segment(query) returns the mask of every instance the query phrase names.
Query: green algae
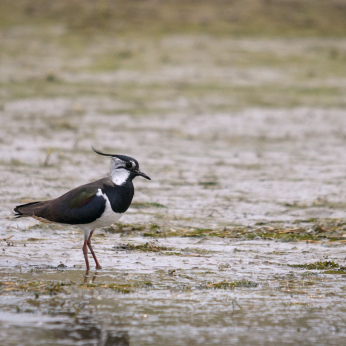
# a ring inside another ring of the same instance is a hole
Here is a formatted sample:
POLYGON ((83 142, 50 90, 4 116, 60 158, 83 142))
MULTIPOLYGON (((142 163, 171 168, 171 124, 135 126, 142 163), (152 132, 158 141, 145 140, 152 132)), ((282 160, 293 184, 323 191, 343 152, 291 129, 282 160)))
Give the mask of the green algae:
POLYGON ((297 264, 289 265, 291 264, 287 265, 294 268, 300 268, 310 270, 324 270, 332 268, 344 268, 339 265, 340 264, 333 262, 335 261, 327 261, 321 262, 323 261, 319 261, 315 263, 305 264, 297 264))
POLYGON ((223 281, 215 283, 207 283, 205 286, 205 288, 221 289, 233 289, 238 287, 253 288, 258 286, 258 283, 250 281, 244 280, 240 280, 242 281, 237 281, 231 282, 223 281))
POLYGON ((15 291, 22 291, 27 292, 31 291, 35 293, 46 294, 54 295, 60 293, 68 293, 64 286, 71 286, 73 283, 61 282, 50 281, 44 282, 37 282, 39 281, 29 282, 31 281, 26 282, 21 280, 16 282, 12 281, 0 282, 0 293, 15 291))
POLYGON ((346 269, 344 266, 342 270, 340 267, 338 270, 328 270, 324 271, 324 274, 344 274, 346 278, 346 269))
POLYGON ((139 245, 130 244, 130 243, 118 245, 116 248, 116 249, 123 250, 138 251, 147 252, 159 252, 163 251, 172 250, 172 248, 167 247, 158 245, 153 242, 147 242, 147 243, 139 245))
POLYGON ((132 208, 140 209, 141 208, 165 208, 167 207, 162 204, 154 202, 133 202, 131 205, 132 208))
POLYGON ((122 284, 113 284, 105 285, 103 284, 99 284, 95 286, 89 286, 92 287, 103 288, 107 289, 107 288, 115 291, 119 293, 122 293, 127 294, 132 292, 133 291, 131 286, 130 285, 122 284))
MULTIPOLYGON (((62 294, 70 294, 71 292, 65 288, 67 287, 91 290, 96 289, 110 289, 120 293, 129 293, 133 292, 136 288, 152 288, 155 286, 149 281, 125 283, 111 283, 107 284, 103 283, 98 283, 90 282, 92 283, 83 282, 85 283, 67 282, 43 281, 27 281, 21 280, 19 281, 6 281, 0 282, 0 294, 4 294, 7 292, 33 292, 35 295, 35 299, 38 299, 41 294, 51 295, 62 294)), ((40 305, 31 300, 27 302, 33 305, 40 305)))
POLYGON ((161 254, 168 256, 187 256, 189 255, 185 255, 181 253, 177 252, 164 252, 161 254))
POLYGON ((182 249, 181 252, 174 251, 175 249, 170 247, 160 246, 158 245, 154 242, 146 242, 148 243, 137 245, 128 243, 126 244, 121 244, 116 247, 116 249, 120 250, 133 251, 161 253, 162 255, 171 256, 200 256, 201 254, 205 254, 209 251, 205 251, 196 249, 182 249))
MULTIPOLYGON (((294 241, 319 242, 346 242, 346 236, 345 223, 343 219, 309 219, 305 220, 296 220, 291 223, 286 223, 279 221, 266 223, 262 222, 258 222, 253 226, 237 226, 217 228, 193 228, 195 227, 175 228, 175 229, 163 226, 155 225, 141 229, 141 235, 154 238, 169 237, 209 237, 232 238, 255 240, 265 239, 266 240, 294 241)), ((127 226, 133 231, 139 231, 137 226, 127 226)))
POLYGON ((141 224, 127 224, 117 223, 109 227, 105 227, 104 230, 107 232, 114 233, 118 233, 122 234, 127 233, 137 233, 149 231, 154 233, 156 230, 160 229, 160 226, 155 224, 145 226, 141 224))

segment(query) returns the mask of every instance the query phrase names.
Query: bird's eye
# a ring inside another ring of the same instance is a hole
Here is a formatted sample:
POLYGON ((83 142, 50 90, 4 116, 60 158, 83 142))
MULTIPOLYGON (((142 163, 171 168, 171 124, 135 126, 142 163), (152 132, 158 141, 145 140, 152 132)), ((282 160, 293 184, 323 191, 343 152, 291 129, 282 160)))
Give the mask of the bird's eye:
POLYGON ((126 168, 132 168, 132 166, 131 162, 127 162, 126 164, 126 168))

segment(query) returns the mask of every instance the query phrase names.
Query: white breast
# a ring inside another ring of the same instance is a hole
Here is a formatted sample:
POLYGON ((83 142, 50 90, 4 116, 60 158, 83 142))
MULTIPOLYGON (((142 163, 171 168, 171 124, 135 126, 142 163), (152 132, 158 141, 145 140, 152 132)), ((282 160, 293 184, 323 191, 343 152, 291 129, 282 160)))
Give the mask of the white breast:
POLYGON ((105 210, 101 217, 97 219, 93 222, 88 224, 79 224, 78 227, 80 227, 84 232, 85 240, 89 237, 90 232, 95 229, 104 227, 109 226, 118 221, 123 214, 119 213, 115 213, 112 209, 108 198, 107 195, 102 193, 101 189, 98 189, 97 196, 101 196, 105 199, 106 203, 105 210))

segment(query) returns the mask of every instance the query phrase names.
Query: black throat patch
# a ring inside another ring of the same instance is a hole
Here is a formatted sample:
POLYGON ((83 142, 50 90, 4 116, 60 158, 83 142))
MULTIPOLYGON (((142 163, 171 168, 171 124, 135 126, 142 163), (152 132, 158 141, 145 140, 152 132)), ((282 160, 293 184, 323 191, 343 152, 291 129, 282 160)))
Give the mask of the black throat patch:
POLYGON ((129 178, 124 185, 119 186, 117 185, 112 187, 107 185, 103 189, 109 200, 113 211, 116 213, 122 213, 126 212, 130 205, 132 201, 134 194, 134 187, 132 182, 129 178))

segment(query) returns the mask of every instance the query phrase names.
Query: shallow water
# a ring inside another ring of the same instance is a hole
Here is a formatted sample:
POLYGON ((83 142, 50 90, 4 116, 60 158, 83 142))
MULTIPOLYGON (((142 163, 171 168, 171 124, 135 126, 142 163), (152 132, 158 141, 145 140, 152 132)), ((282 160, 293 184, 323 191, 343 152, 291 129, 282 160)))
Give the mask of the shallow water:
POLYGON ((16 246, 6 248, 6 259, 1 255, 1 268, 2 293, 0 300, 2 311, 0 322, 3 338, 12 341, 7 344, 20 345, 34 344, 98 345, 105 341, 109 332, 120 336, 115 345, 129 344, 156 345, 164 343, 169 345, 204 344, 245 344, 266 345, 293 344, 312 345, 338 344, 345 335, 345 286, 342 279, 345 275, 324 274, 323 271, 298 269, 286 265, 291 264, 331 260, 340 263, 345 263, 345 246, 329 248, 318 244, 253 241, 231 241, 224 239, 210 240, 171 238, 158 240, 159 246, 169 246, 175 255, 131 251, 114 249, 114 244, 125 243, 143 244, 143 238, 129 238, 110 235, 105 239, 96 242, 95 249, 104 268, 97 273, 92 272, 85 280, 83 269, 73 268, 72 262, 83 265, 82 255, 69 240, 60 242, 57 238, 33 243, 28 242, 26 247, 36 254, 28 263, 16 255, 16 246), (58 243, 64 248, 66 268, 54 268, 59 262, 58 243), (56 254, 49 262, 52 268, 42 263, 46 251, 54 249, 56 254), (232 282, 241 284, 231 288, 218 288, 210 285, 220 282, 232 282), (60 283, 61 288, 43 293, 43 287, 50 282, 60 283), (115 283, 130 291, 126 293, 107 286, 115 283), (29 334, 31 343, 26 342, 29 334))

